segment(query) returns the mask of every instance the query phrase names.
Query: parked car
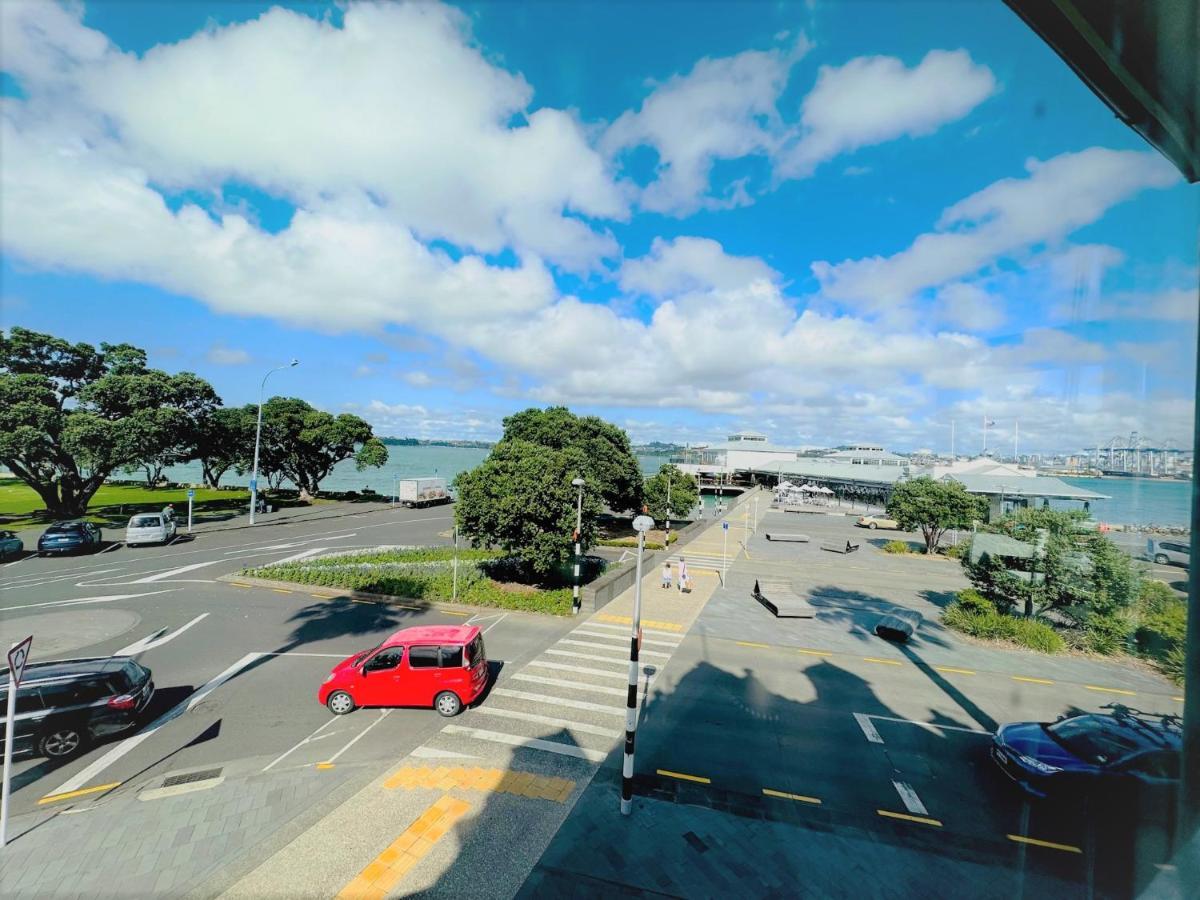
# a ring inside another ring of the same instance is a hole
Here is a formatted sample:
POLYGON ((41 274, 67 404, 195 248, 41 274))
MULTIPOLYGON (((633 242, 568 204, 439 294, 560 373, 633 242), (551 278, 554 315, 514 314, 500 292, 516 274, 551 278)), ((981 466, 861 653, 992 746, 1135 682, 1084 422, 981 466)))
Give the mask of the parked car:
POLYGON ((1171 802, 1179 781, 1182 740, 1181 720, 1177 716, 1147 714, 1120 704, 1108 704, 1109 713, 1091 713, 1061 718, 1053 723, 1024 722, 1001 725, 994 737, 990 754, 1001 770, 1027 793, 1038 798, 1123 797, 1128 790, 1166 793, 1161 802, 1171 802))
POLYGON ((5 530, 0 532, 0 561, 19 555, 23 552, 24 548, 23 542, 14 532, 5 530))
POLYGON ((1156 563, 1162 565, 1174 564, 1185 567, 1190 567, 1190 544, 1177 540, 1157 540, 1152 538, 1147 540, 1147 557, 1156 563))
MULTIPOLYGON (((27 665, 17 691, 14 730, 13 753, 32 753, 56 760, 63 760, 76 755, 97 739, 124 731, 136 725, 154 693, 151 671, 132 659, 123 657, 97 657, 27 665)), ((11 681, 6 670, 0 682, 0 708, 6 708, 11 681)), ((3 743, 3 733, 0 729, 0 747, 3 743)))
POLYGON ((167 543, 175 537, 177 532, 177 523, 174 517, 165 515, 161 513, 145 513, 132 516, 127 525, 126 531, 125 544, 131 547, 138 544, 157 543, 167 543))
POLYGON ((856 522, 856 526, 868 528, 872 530, 880 528, 899 530, 899 523, 895 520, 881 516, 866 515, 858 518, 856 522))
POLYGON ((38 554, 65 553, 97 548, 101 545, 102 535, 100 527, 90 522, 69 521, 55 523, 46 529, 38 540, 38 554))
POLYGON ((318 691, 318 700, 336 715, 344 715, 361 706, 388 706, 433 707, 443 716, 452 717, 480 696, 487 685, 488 667, 482 635, 478 626, 421 626, 399 630, 377 647, 351 656, 336 665, 318 691))

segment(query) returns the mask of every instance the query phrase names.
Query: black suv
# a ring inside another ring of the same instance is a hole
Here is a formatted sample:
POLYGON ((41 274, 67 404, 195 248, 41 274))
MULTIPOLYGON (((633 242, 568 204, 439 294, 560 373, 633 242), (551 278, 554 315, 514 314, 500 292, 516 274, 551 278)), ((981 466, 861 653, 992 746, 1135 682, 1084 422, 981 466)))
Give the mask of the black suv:
MULTIPOLYGON (((126 730, 136 725, 140 714, 150 702, 154 689, 150 671, 132 659, 125 657, 100 657, 31 664, 26 667, 17 691, 13 749, 15 753, 30 752, 56 760, 66 759, 79 753, 93 740, 126 730)), ((0 709, 6 708, 11 681, 6 670, 0 682, 0 709)), ((3 733, 0 729, 0 747, 3 743, 3 733)))

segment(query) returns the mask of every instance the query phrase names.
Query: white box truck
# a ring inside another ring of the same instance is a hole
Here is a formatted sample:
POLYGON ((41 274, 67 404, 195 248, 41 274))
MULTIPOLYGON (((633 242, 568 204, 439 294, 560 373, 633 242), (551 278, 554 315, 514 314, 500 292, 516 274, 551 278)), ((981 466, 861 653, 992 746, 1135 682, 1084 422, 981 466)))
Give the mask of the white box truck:
POLYGON ((427 477, 399 480, 397 487, 397 501, 408 508, 421 507, 448 503, 452 502, 452 498, 448 491, 445 479, 438 477, 427 477))

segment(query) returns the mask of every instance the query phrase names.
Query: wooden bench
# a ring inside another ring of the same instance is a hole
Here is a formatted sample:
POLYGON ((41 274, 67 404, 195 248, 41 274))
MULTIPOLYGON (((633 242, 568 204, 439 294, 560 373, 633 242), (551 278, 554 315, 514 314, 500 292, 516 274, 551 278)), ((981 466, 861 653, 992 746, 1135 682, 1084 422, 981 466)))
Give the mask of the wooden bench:
POLYGON ((806 543, 810 541, 810 536, 803 534, 775 533, 765 533, 766 541, 783 542, 802 542, 806 543))
POLYGON ((756 580, 752 593, 753 597, 777 617, 815 618, 815 610, 805 599, 794 593, 788 584, 780 582, 761 582, 756 580))
POLYGON ((844 545, 838 542, 823 542, 821 546, 822 550, 843 554, 847 554, 858 551, 860 544, 852 544, 848 539, 844 545))
POLYGON ((913 610, 897 609, 879 620, 874 629, 875 634, 886 639, 903 643, 909 639, 917 630, 922 620, 921 614, 913 610))

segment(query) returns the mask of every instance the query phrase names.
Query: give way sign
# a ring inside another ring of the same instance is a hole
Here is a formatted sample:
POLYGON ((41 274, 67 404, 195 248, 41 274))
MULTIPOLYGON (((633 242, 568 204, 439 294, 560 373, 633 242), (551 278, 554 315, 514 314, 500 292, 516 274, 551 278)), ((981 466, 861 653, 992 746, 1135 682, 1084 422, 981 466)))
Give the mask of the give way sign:
POLYGON ((12 647, 8 652, 8 659, 11 683, 14 688, 19 686, 28 659, 33 637, 31 635, 12 647))

